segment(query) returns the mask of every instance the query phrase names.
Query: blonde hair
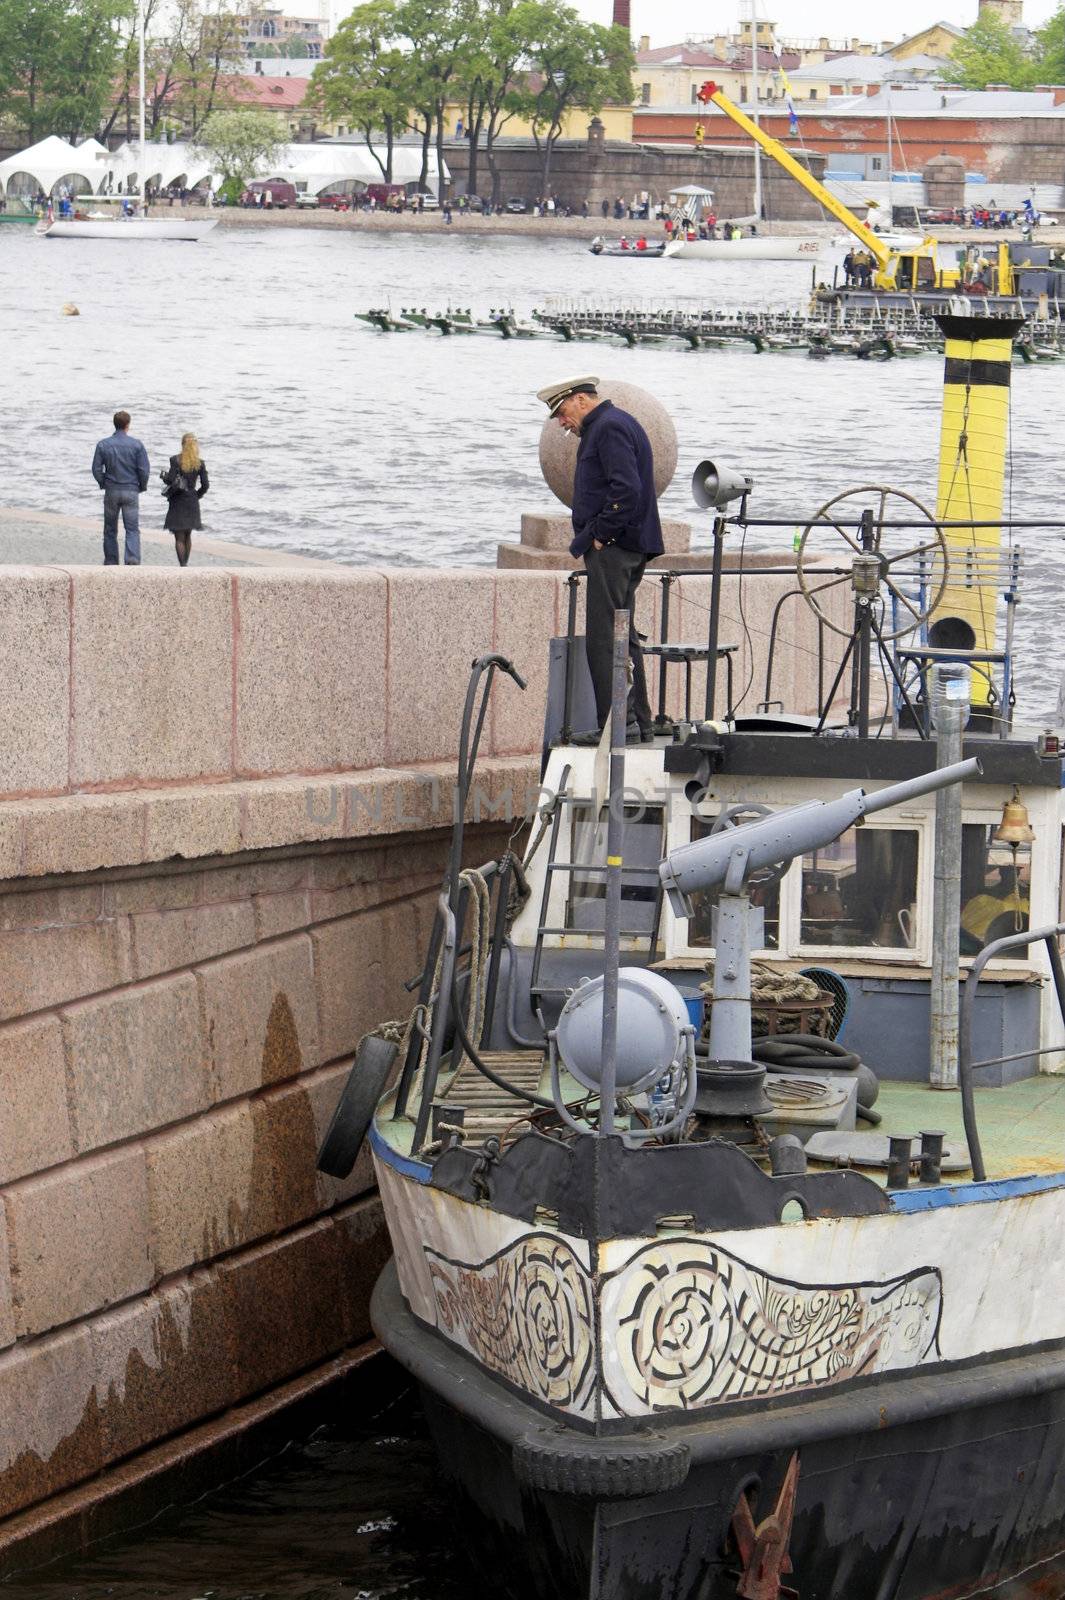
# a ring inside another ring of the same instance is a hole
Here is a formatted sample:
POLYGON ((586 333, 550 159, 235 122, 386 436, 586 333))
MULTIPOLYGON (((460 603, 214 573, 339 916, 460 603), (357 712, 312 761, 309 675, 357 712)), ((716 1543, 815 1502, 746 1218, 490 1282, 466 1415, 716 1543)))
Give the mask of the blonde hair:
POLYGON ((198 443, 195 435, 191 433, 185 433, 182 437, 180 459, 179 465, 182 472, 194 472, 201 466, 201 460, 198 443))

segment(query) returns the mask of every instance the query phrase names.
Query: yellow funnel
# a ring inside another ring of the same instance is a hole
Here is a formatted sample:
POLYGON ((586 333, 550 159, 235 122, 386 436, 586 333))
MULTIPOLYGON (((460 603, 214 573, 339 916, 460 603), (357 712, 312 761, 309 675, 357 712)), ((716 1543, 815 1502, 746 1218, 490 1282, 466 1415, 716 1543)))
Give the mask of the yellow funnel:
MULTIPOLYGON (((939 521, 988 522, 990 527, 944 529, 950 554, 950 580, 933 615, 942 643, 959 644, 972 633, 972 649, 994 650, 998 582, 991 574, 1001 544, 1001 517, 1009 416, 1010 372, 1014 334, 1024 325, 1024 318, 943 314, 935 319, 947 339, 936 514, 939 521), (956 627, 943 626, 953 619, 956 627)), ((987 703, 990 683, 982 672, 973 672, 973 703, 987 703)))

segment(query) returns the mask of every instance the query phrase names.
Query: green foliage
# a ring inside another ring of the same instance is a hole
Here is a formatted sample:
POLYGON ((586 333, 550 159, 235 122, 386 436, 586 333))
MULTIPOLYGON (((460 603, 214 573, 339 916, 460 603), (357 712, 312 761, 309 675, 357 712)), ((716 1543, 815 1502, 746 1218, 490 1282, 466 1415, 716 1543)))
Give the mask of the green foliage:
POLYGON ((253 110, 220 110, 212 113, 205 121, 195 142, 199 150, 208 157, 225 182, 233 180, 243 185, 261 168, 267 168, 276 160, 280 146, 276 119, 268 112, 253 110))
POLYGON ((1036 32, 1036 59, 1037 75, 1033 81, 1048 84, 1065 84, 1065 7, 1059 4, 1058 8, 1047 21, 1036 32))
POLYGON ((370 0, 344 17, 327 45, 325 58, 314 68, 305 104, 333 120, 360 130, 387 183, 392 181, 392 150, 395 137, 407 128, 412 102, 412 86, 407 55, 401 47, 398 7, 393 0, 370 0))
POLYGON ((635 63, 630 38, 624 29, 583 22, 572 7, 547 0, 519 0, 513 12, 513 24, 527 41, 527 58, 531 71, 524 90, 518 97, 518 108, 530 119, 537 144, 543 153, 543 190, 548 193, 551 155, 568 113, 578 108, 593 115, 609 102, 630 104, 633 96, 632 75, 635 63))
POLYGON ((984 89, 990 84, 1004 84, 1015 89, 1025 89, 1042 80, 1037 60, 1028 55, 1015 35, 998 17, 986 12, 965 32, 965 36, 954 45, 951 52, 951 60, 957 71, 957 81, 964 88, 975 90, 984 89))
POLYGON ((593 114, 608 101, 631 103, 634 59, 626 31, 584 23, 572 6, 547 0, 367 0, 342 21, 312 79, 312 104, 332 119, 360 129, 386 177, 390 180, 392 140, 407 128, 419 132, 423 141, 423 184, 430 140, 435 129, 438 161, 442 160, 444 109, 449 102, 465 102, 471 142, 470 187, 475 186, 477 144, 483 132, 490 168, 495 138, 506 122, 519 113, 530 118, 543 155, 546 189, 552 151, 568 112, 579 107, 593 114))
POLYGON ((131 0, 0 0, 0 118, 29 143, 53 133, 77 141, 97 131, 112 89, 122 34, 130 26, 131 0))

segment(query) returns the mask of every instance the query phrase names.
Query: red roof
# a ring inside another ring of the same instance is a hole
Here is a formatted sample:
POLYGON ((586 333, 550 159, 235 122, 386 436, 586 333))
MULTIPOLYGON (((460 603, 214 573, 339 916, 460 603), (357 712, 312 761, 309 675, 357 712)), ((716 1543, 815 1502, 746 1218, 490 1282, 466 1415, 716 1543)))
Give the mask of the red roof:
POLYGON ((232 98, 241 104, 258 106, 267 109, 297 110, 302 106, 308 89, 309 79, 294 77, 277 77, 258 74, 242 74, 227 82, 232 98))

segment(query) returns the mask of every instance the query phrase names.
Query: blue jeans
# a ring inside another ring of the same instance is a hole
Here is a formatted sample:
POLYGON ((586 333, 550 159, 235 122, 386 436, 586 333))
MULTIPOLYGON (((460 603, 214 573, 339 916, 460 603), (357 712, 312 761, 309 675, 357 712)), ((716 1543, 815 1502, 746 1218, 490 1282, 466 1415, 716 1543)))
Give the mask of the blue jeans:
POLYGON ((105 565, 118 565, 119 561, 117 532, 119 512, 121 511, 124 533, 124 559, 126 565, 139 565, 141 560, 139 525, 139 491, 131 488, 111 488, 104 491, 104 512, 103 545, 105 565))

